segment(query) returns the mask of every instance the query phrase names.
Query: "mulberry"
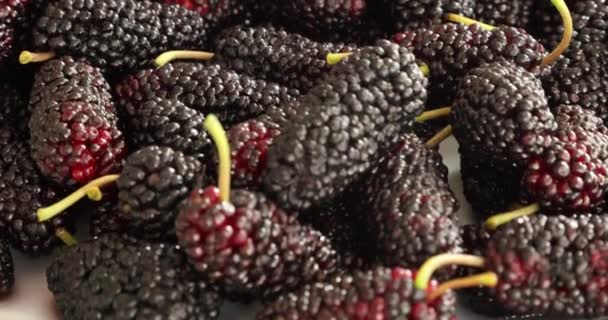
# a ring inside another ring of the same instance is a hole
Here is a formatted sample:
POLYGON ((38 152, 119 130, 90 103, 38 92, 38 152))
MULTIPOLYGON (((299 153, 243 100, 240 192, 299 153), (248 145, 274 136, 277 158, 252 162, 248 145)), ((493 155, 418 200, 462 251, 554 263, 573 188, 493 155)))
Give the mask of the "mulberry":
POLYGON ((159 97, 165 99, 181 101, 185 106, 206 114, 211 113, 217 114, 225 123, 234 124, 254 117, 261 114, 270 107, 279 106, 293 102, 299 95, 298 91, 281 86, 277 84, 240 75, 235 72, 227 70, 217 65, 207 65, 200 63, 186 63, 178 62, 165 65, 158 69, 152 69, 141 71, 134 75, 128 77, 117 86, 118 105, 134 109, 146 101, 159 97))
POLYGON ((354 47, 338 43, 321 43, 313 41, 297 34, 290 33, 270 27, 262 27, 250 28, 238 26, 223 31, 215 40, 215 53, 220 64, 228 66, 238 72, 254 77, 276 82, 291 88, 296 88, 305 93, 315 86, 317 82, 325 76, 331 68, 326 61, 326 54, 344 51, 352 51, 354 47))
POLYGON ((47 277, 48 287, 55 297, 56 304, 63 317, 67 320, 76 319, 113 319, 122 318, 197 319, 202 320, 217 319, 221 302, 217 294, 206 284, 196 277, 179 248, 174 245, 147 242, 113 234, 108 234, 72 247, 63 249, 47 269, 47 277))
POLYGON ((119 207, 119 216, 131 233, 139 237, 153 239, 172 238, 174 233, 174 220, 177 215, 179 203, 186 198, 189 192, 198 183, 203 183, 204 174, 204 167, 198 160, 168 147, 150 146, 139 150, 129 156, 117 182, 119 207))
POLYGON ((334 67, 326 79, 298 101, 299 110, 268 150, 268 163, 263 182, 264 190, 284 208, 299 210, 307 208, 333 198, 367 171, 379 157, 397 143, 399 135, 411 128, 415 116, 421 112, 426 100, 426 79, 422 74, 412 54, 405 49, 386 41, 381 41, 374 47, 366 47, 350 56, 334 67))
POLYGON ((159 54, 171 49, 185 49, 206 46, 208 26, 206 20, 197 13, 175 5, 165 5, 146 0, 100 0, 94 1, 80 0, 50 1, 39 19, 33 33, 34 50, 49 51, 51 53, 37 53, 23 52, 20 58, 22 63, 47 59, 55 55, 69 55, 85 59, 106 71, 124 71, 144 67, 159 54))
POLYGON ((59 184, 75 185, 84 184, 99 176, 119 170, 126 152, 122 134, 118 127, 118 121, 112 101, 109 86, 98 69, 69 57, 65 57, 45 63, 38 73, 31 93, 29 105, 32 112, 30 128, 32 156, 43 174, 59 184))
POLYGON ((425 298, 425 292, 415 289, 413 285, 414 272, 408 269, 379 267, 368 271, 357 271, 351 274, 343 274, 333 277, 325 282, 321 282, 308 285, 298 291, 284 295, 268 305, 257 315, 256 320, 285 319, 301 320, 308 319, 409 319, 413 320, 432 319, 450 319, 455 318, 455 295, 447 293, 434 301, 428 303, 425 298))

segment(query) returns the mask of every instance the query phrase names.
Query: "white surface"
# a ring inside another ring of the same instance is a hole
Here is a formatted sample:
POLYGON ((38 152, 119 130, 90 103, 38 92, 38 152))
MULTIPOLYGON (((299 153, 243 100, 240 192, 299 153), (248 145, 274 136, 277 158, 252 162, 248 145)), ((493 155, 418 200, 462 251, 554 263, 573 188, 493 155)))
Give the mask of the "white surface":
MULTIPOLYGON (((0 320, 59 320, 60 316, 55 311, 52 296, 46 287, 45 270, 50 258, 36 259, 30 259, 15 253, 15 260, 17 273, 16 286, 14 294, 5 299, 0 301, 0 320)), ((462 189, 459 168, 459 161, 456 142, 451 138, 442 144, 441 151, 444 157, 444 161, 450 170, 450 185, 458 197, 461 203, 460 213, 463 218, 463 223, 470 221, 470 207, 462 195, 462 189)), ((225 303, 220 316, 220 320, 253 320, 256 306, 244 306, 225 303)), ((459 312, 459 319, 471 320, 486 319, 486 317, 476 316, 460 307, 459 312)))

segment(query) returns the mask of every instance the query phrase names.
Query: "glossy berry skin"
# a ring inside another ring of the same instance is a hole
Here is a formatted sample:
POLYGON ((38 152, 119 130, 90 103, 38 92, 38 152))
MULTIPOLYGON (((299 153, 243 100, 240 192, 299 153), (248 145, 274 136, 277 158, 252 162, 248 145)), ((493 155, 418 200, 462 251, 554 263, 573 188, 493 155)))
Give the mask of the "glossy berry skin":
POLYGON ((28 42, 34 18, 40 11, 40 7, 44 1, 34 0, 0 0, 0 66, 10 63, 10 59, 16 59, 19 50, 23 49, 23 47, 28 42))
POLYGON ((8 126, 2 126, 0 130, 0 191, 0 230, 14 248, 29 255, 36 256, 47 252, 60 242, 55 233, 60 228, 71 230, 72 225, 68 214, 62 214, 50 220, 42 222, 38 222, 37 210, 50 205, 61 199, 65 194, 64 190, 46 182, 39 172, 31 156, 30 147, 21 135, 8 126))
POLYGON ((570 211, 587 211, 596 206, 601 205, 604 201, 604 195, 608 185, 608 170, 605 163, 598 159, 594 158, 590 155, 588 146, 578 141, 574 138, 567 141, 556 142, 546 149, 542 156, 532 158, 528 164, 523 180, 529 195, 546 207, 559 208, 570 211))
POLYGON ((236 189, 231 192, 231 203, 221 202, 218 189, 212 186, 204 189, 195 189, 185 201, 176 222, 176 231, 179 242, 186 252, 195 269, 208 281, 219 286, 224 293, 236 300, 247 301, 253 298, 270 298, 287 290, 292 290, 310 281, 321 281, 336 269, 336 253, 328 239, 309 227, 299 224, 295 216, 289 214, 280 209, 261 194, 236 189))
POLYGON ((341 43, 317 42, 296 33, 291 33, 272 27, 250 27, 236 26, 222 31, 214 41, 215 61, 240 73, 256 78, 279 83, 288 87, 297 89, 304 93, 308 91, 329 72, 332 66, 326 63, 326 54, 331 53, 354 50, 355 48, 341 43))
POLYGON ((208 27, 206 20, 197 13, 175 5, 165 5, 147 0, 98 0, 94 1, 78 0, 49 1, 33 32, 33 51, 52 51, 60 55, 68 55, 86 59, 90 63, 107 71, 125 71, 144 67, 158 55, 168 50, 183 49, 195 49, 206 44, 208 27))
POLYGON ((150 242, 128 237, 123 234, 106 234, 90 240, 84 241, 75 246, 61 248, 54 257, 46 271, 47 285, 55 299, 55 304, 63 319, 148 319, 212 320, 217 319, 222 300, 210 285, 200 280, 188 264, 186 257, 175 244, 150 242))
MULTIPOLYGON (((450 291, 430 303, 425 300, 425 292, 415 289, 413 283, 415 272, 407 269, 395 268, 377 267, 366 271, 358 271, 340 274, 330 278, 324 282, 319 282, 307 285, 299 290, 283 295, 268 305, 256 316, 256 320, 287 320, 330 319, 361 320, 378 319, 395 320, 399 319, 418 320, 455 320, 455 296, 450 291)), ((434 284, 430 283, 429 290, 434 289, 434 284)))
POLYGON ((492 159, 513 161, 521 165, 530 157, 542 153, 545 147, 551 144, 551 137, 558 127, 553 114, 549 108, 548 103, 540 82, 532 73, 508 61, 502 60, 497 62, 490 63, 471 70, 461 81, 453 106, 451 115, 454 128, 454 135, 459 142, 462 148, 492 159))
POLYGON ((152 97, 146 100, 134 102, 128 101, 120 109, 124 116, 122 118, 130 131, 126 138, 134 148, 141 148, 152 145, 169 147, 175 150, 202 160, 207 156, 211 142, 203 128, 204 115, 199 111, 188 107, 178 100, 152 97))
POLYGON ((489 31, 476 24, 469 26, 451 23, 446 23, 420 29, 405 31, 396 34, 393 39, 402 46, 406 47, 414 53, 419 60, 427 64, 430 70, 429 81, 429 106, 440 106, 451 105, 460 80, 471 70, 487 63, 505 60, 535 74, 539 73, 541 69, 539 67, 545 54, 544 48, 538 41, 521 29, 510 27, 500 27, 489 31))
POLYGON ((307 0, 295 0, 293 1, 279 1, 277 10, 278 18, 283 25, 295 32, 306 35, 318 40, 331 41, 345 37, 350 33, 357 32, 356 30, 360 29, 364 23, 364 19, 368 17, 368 0, 317 0, 313 1, 307 0), (292 22, 297 20, 297 24, 292 22))
MULTIPOLYGON (((359 184, 360 192, 364 209, 360 213, 366 220, 366 228, 370 230, 370 234, 377 258, 384 265, 411 268, 419 266, 432 256, 448 252, 457 253, 461 251, 461 239, 455 213, 458 209, 458 202, 441 176, 440 169, 444 166, 440 159, 436 159, 437 152, 427 148, 415 135, 409 134, 403 136, 400 146, 373 168, 359 184)), ((443 276, 450 273, 446 267, 443 276)))
POLYGON ((174 239, 174 220, 177 215, 179 203, 186 198, 190 190, 198 183, 202 183, 205 172, 204 167, 197 159, 186 155, 169 147, 149 146, 135 152, 128 157, 124 167, 116 184, 118 188, 118 216, 127 228, 128 232, 138 237, 157 240, 169 238, 174 239))
POLYGON ((562 316, 569 318, 604 316, 608 311, 608 299, 605 287, 608 282, 605 271, 608 259, 608 217, 604 215, 581 214, 572 216, 556 215, 558 216, 538 215, 518 219, 500 227, 491 237, 484 255, 486 259, 486 268, 498 275, 499 283, 492 291, 500 302, 510 310, 520 313, 540 313, 551 318, 562 316))
POLYGON ((267 155, 268 149, 274 140, 280 133, 280 126, 266 117, 260 117, 260 118, 247 121, 236 125, 229 129, 227 133, 231 148, 232 182, 234 186, 239 187, 257 188, 261 185, 262 175, 267 163, 267 155))
POLYGON ((247 120, 262 114, 270 108, 292 103, 300 96, 299 91, 274 83, 241 74, 216 64, 185 62, 174 62, 159 68, 142 70, 127 77, 116 86, 117 103, 119 107, 119 111, 127 116, 141 109, 140 105, 154 99, 161 99, 176 100, 204 115, 211 113, 216 114, 224 125, 230 125, 247 120))
POLYGON ((99 176, 116 172, 120 169, 126 150, 122 133, 118 127, 118 120, 111 97, 109 86, 99 69, 69 57, 63 57, 44 64, 38 73, 31 93, 29 106, 32 111, 30 126, 32 156, 43 174, 59 184, 72 185, 82 185, 99 176))
POLYGON ((377 160, 397 143, 399 136, 412 128, 414 117, 422 111, 426 97, 427 80, 422 74, 412 54, 406 49, 384 40, 371 47, 362 48, 333 67, 329 75, 298 101, 298 111, 268 150, 268 164, 263 181, 264 191, 282 207, 297 210, 305 210, 335 197, 372 167, 377 160))

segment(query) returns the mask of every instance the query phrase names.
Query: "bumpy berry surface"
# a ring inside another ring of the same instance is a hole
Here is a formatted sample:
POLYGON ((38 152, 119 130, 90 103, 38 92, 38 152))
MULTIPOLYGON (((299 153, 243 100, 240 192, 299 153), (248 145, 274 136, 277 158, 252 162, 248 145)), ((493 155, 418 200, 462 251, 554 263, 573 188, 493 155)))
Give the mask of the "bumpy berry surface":
POLYGON ((396 34, 394 40, 412 51, 418 59, 427 64, 430 70, 429 83, 429 106, 440 106, 451 105, 459 81, 471 70, 484 64, 501 60, 507 60, 527 70, 536 72, 545 54, 543 46, 522 29, 510 27, 502 27, 489 31, 482 28, 476 24, 470 26, 448 23, 396 34))
POLYGON ((267 117, 262 117, 250 120, 233 126, 227 133, 231 148, 232 182, 234 186, 254 188, 260 186, 262 179, 262 175, 267 163, 267 153, 269 147, 280 133, 280 126, 267 117))
POLYGON ((563 104, 575 104, 579 105, 585 109, 595 112, 600 116, 605 119, 608 112, 608 56, 606 53, 606 44, 599 42, 592 42, 594 43, 582 44, 579 46, 571 46, 567 52, 552 66, 551 71, 548 75, 542 78, 543 87, 547 95, 550 105, 557 106, 563 104))
POLYGON ((421 1, 409 0, 382 0, 381 4, 384 8, 390 17, 393 30, 397 30, 401 31, 423 26, 428 26, 441 20, 443 12, 442 0, 425 0, 421 1))
POLYGON ((125 105, 121 106, 121 110, 124 114, 129 131, 127 138, 135 149, 151 145, 166 146, 185 154, 193 156, 201 160, 208 154, 211 142, 203 126, 204 116, 201 112, 187 107, 178 100, 153 97, 148 100, 136 103, 129 102, 125 105))
POLYGON ((371 229, 372 238, 376 248, 378 259, 386 265, 409 267, 417 267, 430 257, 440 253, 451 252, 460 252, 461 239, 455 213, 458 209, 458 204, 456 199, 440 176, 433 158, 434 151, 428 149, 412 134, 403 139, 403 144, 397 152, 383 160, 367 176, 361 193, 367 206, 363 213, 367 219, 366 225, 371 229))
POLYGON ((61 55, 69 55, 86 58, 91 63, 106 70, 124 70, 144 67, 158 55, 168 50, 198 48, 206 44, 207 25, 205 19, 196 13, 176 5, 165 5, 146 0, 69 0, 49 2, 43 14, 39 19, 34 30, 33 37, 34 50, 55 52, 61 55))
POLYGON ((188 194, 191 189, 195 186, 204 175, 204 167, 198 160, 168 147, 149 146, 135 152, 129 156, 117 182, 120 218, 129 227, 129 232, 140 237, 155 239, 173 236, 174 220, 178 212, 178 205, 188 194))
MULTIPOLYGON (((503 25, 525 28, 526 30, 529 25, 531 20, 537 18, 536 16, 532 16, 534 9, 535 0, 520 0, 516 1, 498 0, 476 0, 474 8, 475 14, 475 19, 484 23, 496 26, 503 25)), ((560 23, 559 19, 556 23, 560 23)))
MULTIPOLYGON (((573 24, 573 45, 577 46, 582 43, 605 42, 608 37, 608 26, 605 22, 608 17, 608 1, 604 0, 565 0, 568 6, 572 16, 573 24)), ((560 42, 563 31, 563 23, 560 15, 550 1, 534 1, 533 9, 535 18, 539 19, 538 23, 532 24, 536 28, 532 30, 543 43, 546 47, 554 47, 560 42)))
POLYGON ((128 77, 119 84, 116 89, 119 107, 132 104, 131 110, 146 101, 157 97, 181 101, 185 106, 206 114, 213 113, 218 116, 224 125, 237 123, 259 115, 269 108, 293 102, 300 95, 297 90, 287 88, 272 82, 257 79, 239 74, 229 69, 214 65, 209 65, 202 63, 194 63, 178 62, 163 66, 163 68, 143 70, 134 75, 128 77))
POLYGON ((109 86, 98 69, 68 57, 63 57, 44 64, 38 73, 31 93, 29 106, 32 111, 30 126, 32 156, 43 174, 58 183, 72 185, 83 184, 99 176, 118 171, 126 152, 122 134, 118 127, 118 119, 111 98, 109 86))
POLYGON ((400 135, 411 128, 414 116, 421 112, 426 100, 426 78, 422 75, 413 55, 406 49, 382 40, 374 47, 363 48, 333 67, 327 78, 298 101, 300 109, 271 146, 268 153, 268 164, 264 178, 264 190, 284 208, 305 209, 334 197, 368 170, 375 162, 397 142, 400 135))
POLYGON ((500 282, 493 291, 498 300, 509 309, 521 313, 541 313, 550 317, 561 315, 569 318, 586 317, 594 317, 606 314, 608 310, 606 295, 604 288, 607 281, 605 272, 608 254, 608 223, 606 215, 595 215, 583 214, 570 217, 538 215, 518 219, 498 229, 492 236, 485 252, 486 268, 497 273, 500 282))
POLYGON ((217 318, 221 302, 217 294, 206 284, 200 280, 190 268, 184 255, 175 245, 146 242, 115 234, 108 234, 73 247, 65 248, 58 254, 47 270, 48 287, 55 297, 56 305, 65 319, 136 319, 140 318, 209 320, 217 318))
POLYGON ((10 59, 14 58, 17 52, 24 44, 25 33, 29 32, 28 27, 32 24, 31 12, 35 10, 38 0, 2 0, 0 3, 0 16, 2 19, 0 22, 0 65, 7 64, 10 59))
POLYGON ((23 252, 34 255, 47 252, 53 246, 59 242, 55 235, 57 228, 72 228, 66 215, 60 215, 47 222, 38 222, 37 209, 51 205, 59 199, 65 193, 51 186, 44 181, 30 155, 30 149, 22 137, 7 127, 1 127, 0 132, 0 190, 3 190, 0 194, 0 230, 6 230, 5 235, 14 247, 23 252))
POLYGON ((260 27, 252 28, 237 26, 223 31, 215 40, 215 52, 220 63, 228 66, 238 72, 254 77, 277 82, 291 88, 299 89, 304 93, 313 87, 319 79, 329 72, 330 68, 326 61, 327 53, 350 51, 355 48, 340 44, 315 42, 303 36, 294 33, 290 33, 270 27, 260 27))
POLYGON ((341 36, 343 37, 362 27, 367 17, 368 7, 367 0, 322 0, 318 1, 300 0, 279 2, 277 13, 282 24, 293 31, 302 34, 308 35, 315 39, 331 41, 341 36))
POLYGON ((285 319, 297 320, 318 319, 409 319, 413 320, 432 319, 455 319, 455 296, 450 292, 429 303, 425 301, 425 293, 414 288, 413 283, 414 272, 406 269, 396 268, 377 267, 368 271, 357 271, 350 274, 343 274, 333 277, 325 282, 310 284, 297 291, 284 295, 265 307, 257 316, 256 320, 285 319))
POLYGON ((531 156, 542 153, 543 149, 551 143, 550 135, 557 129, 557 124, 547 104, 546 98, 540 82, 533 74, 507 61, 501 61, 481 66, 472 70, 462 79, 452 110, 454 135, 463 147, 476 153, 485 155, 493 159, 502 160, 523 161, 531 156))
POLYGON ((15 281, 14 274, 14 268, 12 255, 9 246, 8 242, 5 238, 0 238, 0 296, 9 293, 12 289, 15 281))
POLYGON ((555 212, 562 211, 569 213, 584 211, 601 211, 607 184, 606 179, 608 159, 608 129, 600 118, 592 111, 584 109, 577 105, 561 105, 554 109, 555 116, 559 129, 554 135, 554 142, 545 150, 544 154, 532 158, 527 164, 523 182, 524 187, 528 193, 528 197, 555 212))
POLYGON ((222 291, 237 300, 247 300, 261 297, 270 298, 287 290, 292 290, 306 283, 323 280, 336 269, 336 253, 328 239, 312 228, 299 224, 296 217, 283 211, 261 194, 236 189, 231 192, 230 203, 221 202, 218 189, 212 186, 205 189, 195 189, 186 200, 176 221, 178 240, 188 255, 193 266, 210 282, 219 285, 222 291))

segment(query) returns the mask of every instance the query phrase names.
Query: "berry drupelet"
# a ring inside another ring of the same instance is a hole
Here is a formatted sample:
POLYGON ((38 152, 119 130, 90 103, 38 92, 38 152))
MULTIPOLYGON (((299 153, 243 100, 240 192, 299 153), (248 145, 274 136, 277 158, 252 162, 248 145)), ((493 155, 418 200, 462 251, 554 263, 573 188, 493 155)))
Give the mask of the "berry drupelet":
POLYGON ((554 212, 565 211, 569 213, 578 212, 589 212, 600 208, 604 201, 604 195, 608 187, 608 129, 599 117, 592 112, 577 106, 564 105, 555 109, 559 125, 559 129, 554 135, 553 143, 544 150, 543 154, 533 157, 527 163, 522 181, 529 197, 538 202, 542 207, 549 208, 554 212))
POLYGON ((327 53, 349 51, 355 48, 338 43, 322 43, 313 41, 303 36, 269 27, 258 27, 254 28, 237 26, 223 31, 215 40, 215 47, 216 58, 220 64, 225 65, 242 74, 279 83, 291 88, 299 89, 304 93, 311 89, 319 79, 328 73, 331 67, 326 60, 327 53))
POLYGON ((406 135, 400 148, 393 154, 384 159, 362 179, 365 183, 360 193, 367 205, 362 213, 368 219, 366 224, 370 229, 378 258, 384 265, 410 267, 416 267, 433 255, 448 252, 460 252, 461 239, 455 213, 458 209, 457 201, 440 175, 434 157, 435 150, 427 149, 421 141, 413 135, 406 135))
POLYGON ((343 38, 354 32, 362 28, 368 16, 368 0, 323 0, 319 1, 299 0, 285 1, 278 2, 277 9, 278 19, 281 24, 295 32, 309 36, 314 39, 333 42, 337 39, 343 38))
POLYGON ((34 16, 39 13, 40 7, 44 1, 34 0, 2 0, 0 3, 0 16, 2 19, 0 22, 0 66, 8 64, 9 60, 14 58, 22 46, 25 45, 30 34, 34 16))
POLYGON ((126 108, 126 116, 133 110, 146 101, 158 97, 182 102, 186 107, 194 109, 205 114, 212 113, 217 113, 224 122, 231 124, 237 123, 254 117, 261 114, 270 107, 291 103, 299 96, 299 92, 274 83, 243 76, 235 72, 217 65, 208 65, 203 63, 178 62, 166 64, 158 69, 150 69, 141 71, 134 75, 128 77, 117 86, 116 91, 120 108, 126 108))
POLYGON ((206 320, 217 319, 221 302, 217 294, 206 284, 196 277, 179 248, 174 245, 158 243, 151 243, 115 234, 107 234, 100 237, 60 251, 47 270, 48 287, 55 297, 56 305, 65 320, 84 319, 189 319, 206 320))
POLYGON ((571 217, 542 215, 521 218, 501 227, 492 235, 485 252, 485 268, 496 273, 500 279, 498 285, 492 290, 500 302, 510 309, 517 312, 536 312, 548 315, 563 315, 571 317, 591 317, 603 315, 608 311, 605 294, 602 289, 607 280, 605 275, 608 233, 606 216, 584 214, 571 217))
POLYGON ((59 242, 56 233, 64 229, 71 229, 71 224, 68 216, 56 217, 51 220, 42 222, 37 218, 37 210, 56 201, 62 193, 62 191, 46 183, 42 178, 37 169, 35 164, 30 155, 30 149, 19 134, 5 126, 0 129, 0 191, 0 228, 13 246, 20 251, 33 255, 45 253, 59 242))
POLYGON ((15 281, 14 274, 13 258, 10 250, 8 241, 4 238, 0 238, 0 297, 11 292, 15 281))
MULTIPOLYGON (((531 22, 531 20, 537 18, 533 15, 535 2, 541 2, 541 1, 529 0, 507 1, 509 0, 476 0, 474 7, 474 17, 478 20, 491 25, 505 25, 527 29, 531 22)), ((559 24, 559 19, 554 22, 559 24)), ((542 1, 548 4, 550 1, 542 1)), ((547 6, 548 11, 552 9, 547 6)))
POLYGON ((197 13, 175 5, 166 5, 146 0, 100 0, 94 1, 80 0, 50 1, 39 19, 33 33, 33 45, 35 50, 48 51, 39 53, 23 52, 19 59, 23 63, 44 60, 55 55, 68 55, 85 58, 105 71, 123 71, 144 67, 159 54, 170 49, 184 49, 201 47, 206 45, 208 26, 206 20, 197 13))
POLYGON ((608 64, 608 58, 606 44, 599 42, 592 42, 594 43, 582 44, 577 47, 571 47, 553 66, 550 73, 546 76, 542 78, 543 87, 547 95, 550 105, 555 106, 563 104, 577 104, 584 108, 595 112, 605 119, 608 112, 608 78, 606 67, 608 64))
POLYGON ((520 67, 507 61, 502 60, 473 69, 461 81, 453 106, 451 114, 455 137, 467 152, 483 155, 488 158, 503 161, 514 161, 520 164, 531 156, 540 154, 551 142, 551 134, 557 130, 557 123, 548 106, 546 98, 540 82, 533 74, 520 67))
POLYGON ((225 134, 215 116, 208 116, 204 124, 218 146, 219 168, 219 189, 214 186, 193 190, 181 207, 179 215, 175 221, 178 240, 183 247, 195 269, 200 272, 205 279, 216 285, 231 298, 242 301, 248 301, 254 298, 271 298, 287 290, 291 290, 311 281, 321 281, 336 269, 336 253, 327 238, 311 228, 300 224, 295 215, 291 215, 279 208, 262 194, 237 189, 230 191, 230 153, 225 134))
POLYGON ((452 280, 440 286, 430 295, 430 299, 450 289, 468 287, 479 285, 490 287, 490 291, 505 308, 517 313, 538 313, 550 317, 564 316, 568 318, 593 317, 605 315, 608 310, 606 294, 603 289, 607 281, 605 272, 608 248, 607 215, 580 214, 571 216, 557 215, 536 215, 507 221, 492 233, 483 253, 483 257, 466 255, 442 255, 429 259, 418 271, 415 287, 423 289, 427 280, 437 268, 455 263, 475 267, 483 268, 489 271, 478 276, 452 280))
POLYGON ((72 185, 84 184, 99 176, 119 170, 126 152, 122 134, 118 127, 118 122, 107 82, 103 77, 99 69, 69 57, 63 57, 44 64, 37 74, 31 94, 29 107, 32 111, 30 126, 32 156, 43 174, 59 184, 72 185))
POLYGON ((333 67, 328 76, 298 101, 298 111, 268 150, 268 163, 263 180, 264 190, 284 208, 295 210, 306 209, 335 197, 372 167, 373 163, 398 142, 399 135, 411 129, 415 116, 422 112, 426 99, 427 80, 420 70, 413 55, 406 49, 386 41, 379 41, 376 46, 362 48, 333 67))
POLYGON ((257 316, 256 320, 285 319, 295 320, 318 319, 408 319, 412 320, 447 319, 455 319, 455 296, 451 293, 447 293, 433 301, 425 301, 425 291, 414 288, 413 284, 414 272, 406 269, 396 268, 377 267, 367 271, 356 271, 350 274, 343 274, 337 275, 325 281, 307 285, 299 290, 282 296, 266 306, 257 316))
POLYGON ((211 143, 203 127, 204 116, 201 112, 187 107, 179 100, 156 97, 151 97, 150 99, 136 103, 127 103, 121 107, 129 132, 127 138, 134 150, 152 145, 172 147, 172 149, 197 158, 202 161, 208 152, 211 143))
POLYGON ((261 184, 264 170, 266 169, 268 148, 273 143, 275 138, 281 133, 281 127, 264 114, 263 116, 238 124, 229 129, 227 133, 229 142, 231 146, 232 172, 233 185, 237 187, 254 188, 258 188, 261 184))
POLYGON ((135 152, 129 156, 117 182, 119 217, 125 224, 131 234, 148 239, 160 239, 174 236, 174 221, 178 211, 178 206, 181 201, 186 198, 190 190, 203 179, 205 174, 203 165, 196 159, 174 150, 169 147, 149 146, 135 152))
MULTIPOLYGON (((289 118, 296 114, 296 104, 288 104, 278 107, 274 106, 265 111, 265 113, 255 118, 235 125, 229 129, 227 133, 229 143, 231 147, 232 184, 237 187, 245 188, 251 190, 256 190, 260 188, 263 176, 267 163, 267 155, 269 146, 273 143, 276 137, 281 133, 281 129, 288 123, 289 118)), ((218 158, 213 158, 216 162, 218 158)))
POLYGON ((442 105, 451 104, 459 81, 468 71, 486 63, 502 60, 510 61, 527 70, 533 69, 541 64, 544 54, 544 48, 533 38, 522 30, 511 27, 504 27, 488 30, 477 24, 468 26, 460 24, 447 23, 397 34, 394 39, 397 43, 410 49, 416 56, 420 60, 428 65, 430 70, 429 81, 430 85, 429 94, 431 105, 442 105))

